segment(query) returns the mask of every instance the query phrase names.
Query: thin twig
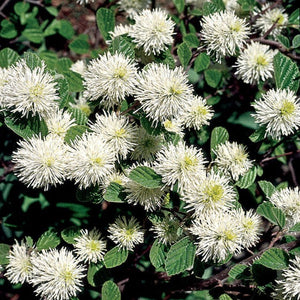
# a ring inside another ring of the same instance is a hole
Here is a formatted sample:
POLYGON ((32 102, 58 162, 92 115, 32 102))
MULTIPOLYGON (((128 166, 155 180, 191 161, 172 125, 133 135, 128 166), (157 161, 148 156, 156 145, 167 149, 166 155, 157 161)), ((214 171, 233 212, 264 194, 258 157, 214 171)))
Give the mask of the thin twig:
POLYGON ((288 152, 278 155, 277 155, 270 157, 264 158, 264 159, 260 161, 260 165, 261 165, 267 162, 278 158, 292 155, 298 153, 300 153, 300 149, 297 150, 288 152))

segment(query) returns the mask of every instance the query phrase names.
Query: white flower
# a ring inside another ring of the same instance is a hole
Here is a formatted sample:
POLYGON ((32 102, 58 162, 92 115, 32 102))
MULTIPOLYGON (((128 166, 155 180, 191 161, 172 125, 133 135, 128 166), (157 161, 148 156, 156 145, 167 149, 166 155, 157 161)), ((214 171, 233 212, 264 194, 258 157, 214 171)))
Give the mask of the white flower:
MULTIPOLYGON (((134 181, 129 178, 125 184, 125 189, 123 190, 127 193, 126 200, 130 203, 135 205, 139 204, 139 205, 143 206, 146 211, 153 211, 158 208, 163 204, 164 198, 166 194, 165 189, 159 187, 157 188, 149 188, 145 187, 134 181)), ((149 163, 146 162, 142 164, 134 164, 128 171, 128 175, 134 169, 139 166, 152 167, 149 163)))
POLYGON ((96 122, 90 124, 91 130, 97 134, 100 134, 103 139, 112 150, 120 155, 121 158, 125 159, 128 153, 133 150, 134 144, 135 146, 134 140, 137 133, 137 130, 135 126, 129 122, 128 118, 124 116, 119 116, 114 112, 108 113, 104 111, 103 115, 97 114, 96 117, 96 122))
POLYGON ((30 282, 36 288, 35 293, 44 299, 51 300, 68 300, 76 295, 81 289, 83 285, 82 278, 85 277, 85 268, 78 263, 78 259, 69 251, 64 248, 60 249, 62 250, 52 249, 48 251, 43 250, 32 259, 33 270, 32 271, 32 276, 30 282))
POLYGON ((294 92, 289 90, 278 90, 270 89, 267 93, 263 95, 263 99, 256 100, 253 106, 256 111, 252 116, 255 118, 256 123, 266 126, 266 131, 265 136, 269 135, 273 138, 279 140, 283 136, 287 136, 295 132, 300 126, 300 104, 294 92))
POLYGON ((245 174, 252 166, 252 161, 248 159, 248 154, 246 151, 244 146, 236 143, 237 142, 232 142, 226 141, 226 142, 218 145, 214 151, 216 155, 215 163, 222 171, 229 172, 234 180, 238 180, 239 176, 245 174))
POLYGON ((180 221, 171 215, 163 218, 164 219, 155 223, 154 223, 150 230, 154 232, 155 236, 156 239, 161 243, 166 244, 164 245, 171 244, 177 241, 180 236, 180 230, 181 226, 180 221))
POLYGON ((128 25, 120 24, 116 26, 115 27, 113 32, 109 32, 110 34, 111 40, 113 40, 117 37, 125 34, 129 34, 130 33, 132 29, 132 25, 128 25))
POLYGON ((137 221, 134 217, 132 217, 128 220, 127 221, 126 217, 122 216, 117 218, 114 223, 109 226, 108 231, 110 234, 109 238, 116 244, 117 244, 119 248, 121 248, 132 251, 135 245, 138 244, 143 243, 144 239, 144 232, 141 228, 137 221))
POLYGON ((132 31, 128 34, 133 38, 133 42, 137 44, 137 47, 142 48, 147 55, 153 54, 157 55, 166 50, 173 42, 173 37, 172 37, 175 25, 175 23, 170 19, 168 17, 166 12, 159 9, 156 9, 152 11, 148 10, 144 10, 139 14, 134 16, 135 23, 132 27, 132 31))
POLYGON ((233 207, 233 203, 236 199, 236 193, 233 188, 229 183, 229 178, 212 172, 205 178, 193 187, 189 187, 184 193, 182 198, 187 204, 187 208, 193 210, 195 215, 200 217, 202 213, 207 213, 215 211, 223 211, 228 210, 233 207))
POLYGON ((81 94, 75 99, 75 103, 70 103, 70 107, 79 109, 84 112, 88 117, 91 113, 92 112, 90 107, 88 103, 86 98, 81 94))
POLYGON ((80 189, 99 184, 103 181, 103 179, 114 171, 114 163, 116 160, 116 153, 111 149, 100 135, 92 134, 85 134, 80 138, 76 139, 72 144, 70 148, 69 161, 68 166, 69 178, 75 180, 75 183, 78 184, 80 189))
POLYGON ((72 65, 70 68, 70 70, 79 74, 82 76, 83 76, 85 72, 87 69, 87 68, 86 64, 84 60, 79 60, 77 61, 73 64, 72 65))
POLYGON ((111 183, 116 183, 122 186, 124 186, 128 180, 128 178, 122 173, 118 171, 114 171, 114 172, 105 177, 101 183, 100 186, 103 191, 103 195, 105 193, 107 188, 108 188, 111 183))
POLYGON ((129 17, 133 18, 137 15, 136 14, 140 12, 144 9, 148 9, 150 5, 151 1, 147 0, 119 0, 118 3, 120 5, 120 9, 126 12, 129 16, 129 17))
POLYGON ((266 45, 263 45, 257 42, 251 42, 247 47, 238 57, 236 65, 237 69, 235 73, 237 76, 241 77, 244 82, 249 84, 253 84, 258 83, 259 80, 265 81, 267 79, 272 77, 273 70, 273 59, 277 52, 270 49, 270 47, 266 45))
POLYGON ((237 0, 223 0, 226 10, 230 10, 235 11, 238 15, 241 11, 241 7, 237 0))
POLYGON ((69 112, 57 109, 56 111, 53 111, 48 114, 44 119, 46 123, 49 133, 55 135, 64 139, 65 136, 67 132, 72 126, 76 125, 75 121, 71 114, 69 112))
POLYGON ((179 134, 182 138, 183 134, 181 126, 181 121, 178 119, 166 119, 163 123, 163 125, 166 130, 166 131, 178 134, 178 136, 179 134))
POLYGON ((52 185, 62 184, 66 177, 67 157, 67 148, 63 143, 60 137, 50 135, 45 138, 37 137, 33 137, 28 140, 23 140, 17 143, 21 147, 13 153, 12 160, 15 164, 15 170, 16 174, 20 180, 29 187, 36 188, 43 188, 46 190, 52 185))
POLYGON ((283 211, 286 217, 286 228, 290 228, 300 221, 300 191, 298 187, 297 187, 293 189, 291 188, 285 188, 281 190, 277 191, 274 192, 270 198, 270 202, 271 202, 277 207, 283 211))
POLYGON ((45 70, 46 67, 43 61, 41 67, 35 67, 32 71, 27 65, 24 59, 18 61, 15 65, 11 67, 7 78, 7 82, 2 91, 5 105, 14 112, 18 112, 27 117, 29 114, 43 116, 52 110, 57 108, 58 104, 57 100, 59 100, 58 94, 56 88, 56 84, 53 77, 45 70))
POLYGON ((157 159, 154 164, 154 168, 156 172, 162 176, 162 181, 172 188, 178 181, 178 186, 179 190, 186 188, 196 182, 205 175, 204 169, 204 165, 205 161, 201 150, 191 146, 190 147, 186 146, 184 142, 179 142, 176 146, 170 143, 166 146, 163 146, 162 150, 157 154, 157 159))
POLYGON ((96 0, 76 0, 78 4, 83 5, 91 3, 92 3, 96 0))
POLYGON ((230 213, 226 212, 218 211, 214 211, 204 217, 196 219, 193 223, 192 227, 190 228, 190 232, 196 236, 198 240, 196 253, 201 255, 205 262, 212 260, 215 262, 220 262, 224 260, 228 255, 233 254, 238 254, 242 250, 241 241, 241 235, 242 229, 239 223, 230 213))
POLYGON ((281 299, 290 300, 295 299, 299 300, 300 298, 300 280, 299 282, 300 274, 300 257, 296 256, 295 258, 290 260, 289 263, 289 267, 282 272, 282 279, 280 280, 275 280, 278 285, 276 288, 276 292, 284 298, 281 299))
POLYGON ((4 86, 8 83, 8 79, 9 69, 3 68, 0 67, 0 110, 3 107, 5 107, 5 100, 3 96, 3 90, 4 86))
POLYGON ((94 229, 90 231, 82 229, 80 232, 82 234, 78 237, 74 238, 75 243, 73 245, 75 249, 75 252, 81 261, 87 262, 91 262, 96 263, 102 260, 103 260, 106 250, 106 243, 101 237, 100 239, 101 235, 98 230, 94 228, 94 229))
POLYGON ((240 236, 241 238, 241 243, 243 247, 248 248, 249 248, 255 245, 259 240, 261 234, 263 230, 261 217, 252 209, 246 212, 241 209, 237 209, 239 210, 233 211, 233 217, 239 222, 241 227, 242 227, 242 231, 240 236))
POLYGON ((209 54, 215 54, 217 62, 220 62, 222 57, 227 56, 231 56, 235 55, 237 48, 241 48, 246 41, 250 33, 249 28, 244 19, 239 18, 235 15, 233 11, 226 11, 222 12, 218 12, 208 16, 204 16, 201 25, 202 25, 202 29, 201 33, 203 41, 209 54))
POLYGON ((275 37, 280 34, 283 28, 287 25, 288 21, 288 14, 284 13, 284 9, 282 8, 277 7, 272 9, 270 9, 270 4, 266 4, 262 6, 261 11, 257 10, 258 17, 254 26, 260 31, 262 35, 265 33, 276 23, 275 28, 271 31, 270 35, 274 37, 275 37), (264 14, 262 11, 265 11, 264 14))
POLYGON ((91 61, 87 68, 87 70, 84 74, 84 81, 83 83, 86 89, 85 96, 91 100, 96 100, 101 97, 102 97, 100 102, 104 107, 109 108, 121 103, 121 101, 125 99, 125 97, 130 95, 135 87, 137 70, 134 62, 121 53, 115 53, 113 56, 109 51, 98 58, 91 61))
POLYGON ((147 65, 147 68, 143 70, 141 75, 139 78, 135 96, 141 103, 142 108, 150 119, 152 119, 153 123, 164 122, 165 120, 179 117, 181 112, 189 103, 192 97, 192 88, 188 83, 187 75, 186 75, 181 67, 177 67, 173 70, 166 65, 162 64, 154 64, 147 65))
POLYGON ((180 116, 181 121, 185 127, 189 128, 193 128, 196 130, 200 130, 202 126, 207 125, 208 125, 213 116, 213 110, 206 102, 201 96, 193 96, 189 102, 187 104, 182 112, 180 116))
POLYGON ((6 266, 6 270, 5 275, 12 284, 14 284, 28 282, 31 276, 32 270, 31 255, 30 250, 23 241, 19 244, 16 240, 15 243, 10 251, 8 256, 9 262, 10 263, 6 266))
POLYGON ((148 134, 144 128, 140 127, 134 139, 135 145, 133 152, 131 153, 131 157, 132 159, 142 161, 142 160, 151 161, 154 159, 154 155, 161 149, 162 145, 163 139, 162 135, 152 135, 148 134))

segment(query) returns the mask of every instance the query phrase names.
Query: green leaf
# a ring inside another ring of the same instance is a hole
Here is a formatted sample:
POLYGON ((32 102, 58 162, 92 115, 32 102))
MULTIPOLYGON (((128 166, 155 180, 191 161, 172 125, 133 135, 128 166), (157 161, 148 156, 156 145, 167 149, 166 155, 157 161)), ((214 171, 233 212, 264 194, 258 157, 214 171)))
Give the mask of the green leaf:
POLYGON ((299 232, 300 230, 300 223, 295 224, 293 227, 292 226, 289 230, 289 232, 299 232))
POLYGON ((225 294, 221 294, 223 295, 220 295, 219 300, 232 300, 232 299, 229 295, 225 294))
POLYGON ((94 186, 84 189, 78 189, 76 192, 76 199, 81 202, 88 202, 98 204, 102 202, 103 200, 102 192, 100 190, 98 186, 94 186))
POLYGON ((22 33, 22 37, 23 36, 31 42, 38 44, 42 43, 44 39, 44 36, 42 30, 39 28, 27 28, 29 29, 25 29, 22 33))
POLYGON ((210 56, 205 53, 200 53, 197 57, 194 63, 194 70, 199 73, 200 72, 207 69, 209 67, 210 63, 210 56))
POLYGON ((261 204, 258 207, 256 211, 258 214, 264 217, 272 223, 281 227, 282 229, 285 225, 285 221, 286 222, 284 213, 278 208, 277 208, 270 202, 269 202, 266 201, 261 204))
POLYGON ((178 13, 182 13, 184 11, 185 1, 183 0, 173 0, 173 2, 178 12, 178 13))
POLYGON ((84 54, 88 52, 90 47, 89 43, 88 42, 85 38, 84 36, 79 36, 73 40, 69 45, 70 50, 78 54, 84 54))
POLYGON ((300 24, 300 9, 298 8, 289 15, 289 24, 294 24, 299 26, 300 24))
POLYGON ((212 0, 209 2, 205 2, 203 5, 203 14, 205 15, 209 15, 220 11, 225 10, 225 6, 223 1, 221 0, 212 0))
POLYGON ((121 36, 116 36, 118 37, 114 38, 109 49, 112 54, 113 54, 117 53, 115 52, 122 53, 129 58, 134 59, 135 57, 135 53, 134 48, 135 48, 134 44, 129 41, 128 42, 128 38, 121 36))
POLYGON ((69 86, 68 81, 64 78, 58 78, 57 80, 56 78, 57 86, 59 94, 60 101, 59 102, 59 108, 61 109, 68 106, 69 98, 69 86))
POLYGON ((5 48, 0 51, 0 67, 5 68, 7 68, 15 63, 19 58, 19 57, 18 53, 13 50, 9 48, 5 48))
POLYGON ((243 264, 237 264, 229 271, 228 275, 232 278, 235 279, 239 279, 243 278, 243 274, 248 267, 249 266, 247 266, 243 264))
POLYGON ((0 265, 6 265, 9 263, 8 254, 9 256, 10 246, 6 244, 0 243, 0 265))
POLYGON ((2 38, 11 39, 12 39, 17 36, 18 33, 15 27, 15 25, 8 20, 4 19, 1 23, 1 27, 2 27, 0 31, 0 35, 2 38))
POLYGON ((237 1, 240 5, 243 11, 247 12, 252 11, 256 3, 256 1, 254 0, 239 0, 237 1))
POLYGON ((261 259, 256 260, 256 263, 258 263, 268 268, 275 270, 281 270, 287 268, 289 265, 289 255, 284 250, 276 248, 271 248, 263 253, 263 255, 259 258, 261 259))
POLYGON ((75 32, 73 27, 71 23, 69 21, 65 20, 60 20, 60 26, 58 30, 59 34, 65 38, 69 40, 73 37, 75 32))
POLYGON ((74 244, 75 242, 75 240, 74 239, 80 236, 80 228, 73 226, 66 228, 61 232, 61 236, 63 240, 69 244, 74 244))
POLYGON ((154 61, 158 63, 161 63, 169 66, 170 69, 174 69, 176 64, 173 56, 170 51, 171 50, 167 50, 161 53, 157 56, 156 55, 154 61))
POLYGON ((77 108, 71 107, 69 109, 68 107, 68 111, 72 114, 72 116, 75 120, 78 125, 85 125, 88 121, 88 119, 85 113, 81 110, 77 108))
POLYGON ((28 52, 28 51, 24 53, 24 58, 28 67, 32 70, 38 67, 42 67, 42 61, 38 56, 38 55, 32 52, 28 52))
POLYGON ((275 186, 270 182, 268 181, 259 181, 258 183, 260 187, 268 199, 269 198, 272 196, 273 192, 277 191, 276 190, 275 186))
POLYGON ((249 136, 249 139, 254 143, 256 143, 260 141, 264 140, 265 136, 265 127, 261 127, 259 128, 249 136))
POLYGON ((120 291, 118 287, 113 281, 109 280, 110 281, 106 281, 103 285, 101 291, 102 300, 121 300, 121 295, 120 291))
POLYGON ((216 88, 219 84, 221 80, 222 76, 222 74, 219 70, 213 69, 209 69, 204 71, 204 76, 207 83, 210 87, 216 88))
POLYGON ((141 117, 140 121, 142 126, 147 132, 148 134, 153 135, 158 135, 162 132, 161 131, 159 127, 157 128, 152 127, 151 122, 145 117, 141 117))
POLYGON ((279 53, 277 54, 276 54, 273 61, 274 67, 274 74, 276 86, 279 89, 284 89, 288 88, 293 91, 298 92, 297 91, 299 87, 299 81, 300 73, 296 63, 294 62, 289 58, 280 53, 279 53))
POLYGON ((129 178, 134 181, 143 186, 151 189, 152 188, 158 188, 162 186, 161 176, 157 174, 154 170, 149 167, 143 166, 139 166, 132 170, 129 175, 129 178))
POLYGON ((196 247, 187 236, 176 243, 172 245, 169 251, 168 251, 165 263, 165 267, 168 275, 170 276, 173 275, 178 274, 192 267, 194 262, 195 256, 196 247))
POLYGON ((223 143, 227 141, 229 138, 229 134, 227 130, 225 128, 221 127, 215 127, 212 132, 211 135, 210 150, 211 148, 211 157, 213 160, 216 156, 213 151, 214 150, 215 150, 218 145, 223 143))
POLYGON ((190 33, 186 34, 183 38, 183 41, 189 46, 187 47, 197 48, 199 45, 199 40, 196 35, 195 33, 190 33))
POLYGON ((251 268, 251 272, 255 281, 259 286, 263 286, 270 282, 274 282, 274 281, 277 277, 277 272, 274 270, 268 268, 254 261, 252 266, 251 268))
POLYGON ((76 126, 72 126, 67 132, 64 138, 64 140, 67 144, 71 144, 76 138, 80 137, 87 131, 88 127, 84 125, 74 125, 76 126))
POLYGON ((28 11, 30 7, 30 4, 26 2, 19 2, 14 5, 14 10, 17 15, 20 16, 28 11))
POLYGON ((104 199, 109 202, 123 203, 124 202, 123 187, 119 184, 115 182, 111 182, 107 188, 105 193, 103 196, 104 199))
POLYGON ((190 49, 186 43, 184 42, 178 46, 177 52, 180 61, 183 66, 187 66, 192 56, 192 53, 190 49))
POLYGON ((236 182, 236 185, 243 189, 246 189, 250 187, 254 182, 256 178, 257 173, 256 168, 257 167, 254 167, 252 168, 236 182))
POLYGON ((60 239, 58 235, 54 232, 50 230, 41 235, 37 242, 37 243, 36 247, 38 251, 45 250, 47 250, 51 248, 54 248, 60 244, 60 239))
POLYGON ((96 287, 101 283, 101 272, 102 274, 104 270, 104 266, 102 262, 96 264, 94 263, 90 263, 88 269, 87 278, 88 282, 91 286, 96 287))
POLYGON ((100 8, 97 12, 96 15, 96 19, 98 27, 104 39, 107 40, 110 38, 109 32, 112 31, 114 31, 115 24, 115 20, 113 11, 109 9, 104 8, 100 8))
POLYGON ((159 268, 163 266, 165 262, 166 254, 166 246, 163 244, 158 242, 158 240, 155 240, 151 248, 149 256, 150 257, 150 261, 155 268, 159 268))
POLYGON ((104 257, 104 264, 106 268, 113 268, 122 264, 127 260, 128 254, 128 250, 122 249, 116 246, 106 253, 104 257))
POLYGON ((68 70, 69 71, 64 71, 63 74, 66 80, 68 81, 70 92, 80 92, 84 90, 84 85, 83 87, 82 79, 81 75, 75 72, 68 70))
POLYGON ((300 34, 297 35, 293 38, 292 43, 293 48, 297 48, 300 47, 300 34))
POLYGON ((49 7, 45 7, 45 8, 48 12, 49 14, 55 17, 57 17, 58 13, 58 11, 56 7, 51 6, 49 7))
POLYGON ((288 38, 282 35, 278 35, 277 38, 280 42, 282 44, 287 48, 291 47, 290 46, 290 42, 288 38))

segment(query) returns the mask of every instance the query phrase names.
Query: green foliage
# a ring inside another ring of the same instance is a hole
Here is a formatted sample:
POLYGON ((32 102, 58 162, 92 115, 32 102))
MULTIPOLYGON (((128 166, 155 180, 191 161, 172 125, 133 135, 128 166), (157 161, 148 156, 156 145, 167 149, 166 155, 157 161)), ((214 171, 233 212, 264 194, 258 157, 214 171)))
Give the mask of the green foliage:
POLYGON ((8 254, 9 256, 10 247, 9 245, 1 243, 0 246, 0 265, 6 265, 9 263, 8 254))
POLYGON ((75 38, 69 45, 70 50, 78 54, 84 54, 88 52, 90 47, 90 46, 88 42, 88 38, 87 36, 82 34, 75 38))
POLYGON ((121 185, 115 182, 111 182, 107 188, 105 193, 103 196, 104 199, 109 202, 123 203, 124 201, 123 188, 121 185))
POLYGON ((178 12, 178 13, 182 13, 184 11, 185 1, 183 0, 173 0, 173 4, 174 3, 176 8, 178 12))
POLYGON ((193 48, 197 48, 199 45, 199 41, 195 33, 190 33, 186 34, 183 38, 183 41, 188 45, 186 46, 193 48))
POLYGON ((208 69, 204 71, 204 76, 207 83, 210 87, 216 88, 219 84, 221 80, 222 76, 222 74, 219 70, 213 69, 208 69))
POLYGON ((109 49, 110 49, 111 53, 113 54, 117 52, 118 53, 122 53, 129 58, 134 59, 135 57, 134 44, 129 41, 128 38, 127 38, 123 36, 117 36, 112 42, 109 49))
POLYGON ((167 247, 163 244, 158 242, 158 240, 155 240, 151 248, 149 256, 150 260, 152 264, 155 268, 159 268, 163 266, 165 263, 166 253, 166 249, 167 247))
POLYGON ((0 51, 0 67, 5 68, 7 68, 15 63, 19 58, 19 57, 18 53, 13 50, 9 48, 5 48, 0 51))
POLYGON ((113 268, 118 266, 122 264, 127 260, 128 254, 128 250, 122 249, 116 246, 107 252, 104 257, 104 264, 106 268, 113 268))
POLYGON ((269 198, 272 196, 272 195, 276 190, 275 186, 270 182, 268 181, 259 181, 258 183, 260 187, 268 199, 269 198))
POLYGON ((102 296, 102 300, 120 300, 121 298, 121 294, 119 289, 117 285, 112 281, 106 281, 103 285, 101 291, 102 296))
POLYGON ((245 272, 248 268, 249 267, 243 264, 236 264, 229 272, 228 274, 231 278, 236 279, 241 279, 245 276, 244 275, 245 272))
POLYGON ((299 232, 300 230, 300 223, 298 223, 296 224, 289 229, 290 232, 299 232))
POLYGON ((192 53, 188 46, 186 42, 182 42, 178 47, 177 51, 179 58, 180 61, 183 66, 187 66, 192 56, 192 53))
POLYGON ((211 158, 214 159, 216 156, 213 150, 215 150, 219 144, 221 144, 225 142, 229 139, 229 134, 227 130, 225 128, 221 127, 218 127, 214 128, 211 134, 210 149, 211 149, 210 154, 211 154, 211 158))
POLYGON ((254 263, 259 264, 260 264, 268 268, 275 270, 281 270, 287 268, 289 264, 289 256, 284 250, 276 248, 271 248, 273 249, 269 249, 263 253, 263 255, 254 263))
POLYGON ((259 214, 264 217, 272 223, 281 227, 282 229, 285 225, 285 216, 283 212, 278 208, 274 207, 274 206, 272 203, 268 202, 263 202, 263 203, 259 205, 256 211, 259 214))
POLYGON ((257 171, 256 167, 253 167, 244 175, 240 178, 239 179, 236 183, 237 186, 243 189, 249 188, 255 181, 257 173, 257 171))
POLYGON ((75 242, 74 238, 76 238, 80 236, 80 228, 73 226, 72 226, 65 229, 61 232, 61 236, 64 241, 69 244, 74 244, 75 242))
POLYGON ((196 72, 200 72, 207 69, 209 67, 210 63, 210 57, 205 53, 200 53, 197 57, 194 63, 194 69, 196 72))
POLYGON ((114 30, 115 25, 115 21, 113 11, 109 9, 103 8, 101 8, 97 11, 96 16, 97 24, 100 31, 104 39, 107 40, 110 38, 109 32, 114 30))
POLYGON ((75 139, 80 137, 87 131, 88 127, 84 125, 74 125, 76 126, 72 126, 67 132, 64 138, 64 140, 67 144, 71 144, 75 139))
POLYGON ((162 186, 161 176, 157 174, 154 170, 149 167, 143 166, 138 166, 130 172, 129 177, 132 180, 147 188, 158 188, 162 186))
POLYGON ((37 242, 36 247, 37 251, 46 250, 57 247, 60 243, 60 237, 54 232, 50 230, 41 235, 37 242))

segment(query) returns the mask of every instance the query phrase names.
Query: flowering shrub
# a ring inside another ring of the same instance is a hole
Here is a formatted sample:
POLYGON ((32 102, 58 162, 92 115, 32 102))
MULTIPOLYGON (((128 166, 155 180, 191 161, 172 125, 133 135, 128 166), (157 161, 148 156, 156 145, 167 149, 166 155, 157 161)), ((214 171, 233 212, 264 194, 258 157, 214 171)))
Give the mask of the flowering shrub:
POLYGON ((1 196, 0 299, 46 299, 50 300, 89 299, 203 299, 300 299, 299 235, 300 227, 299 155, 300 104, 298 94, 300 74, 297 63, 300 59, 299 11, 294 0, 281 0, 264 3, 255 0, 145 1, 98 1, 80 0, 61 4, 61 12, 67 6, 88 11, 94 23, 96 38, 74 31, 70 21, 62 19, 58 9, 48 1, 29 0, 12 4, 7 0, 0 7, 0 14, 5 18, 1 23, 0 36, 4 46, 0 53, 0 97, 1 165, 0 190, 1 196), (51 47, 50 35, 64 37, 64 44, 51 47), (51 24, 42 22, 46 10, 53 18, 51 24))

